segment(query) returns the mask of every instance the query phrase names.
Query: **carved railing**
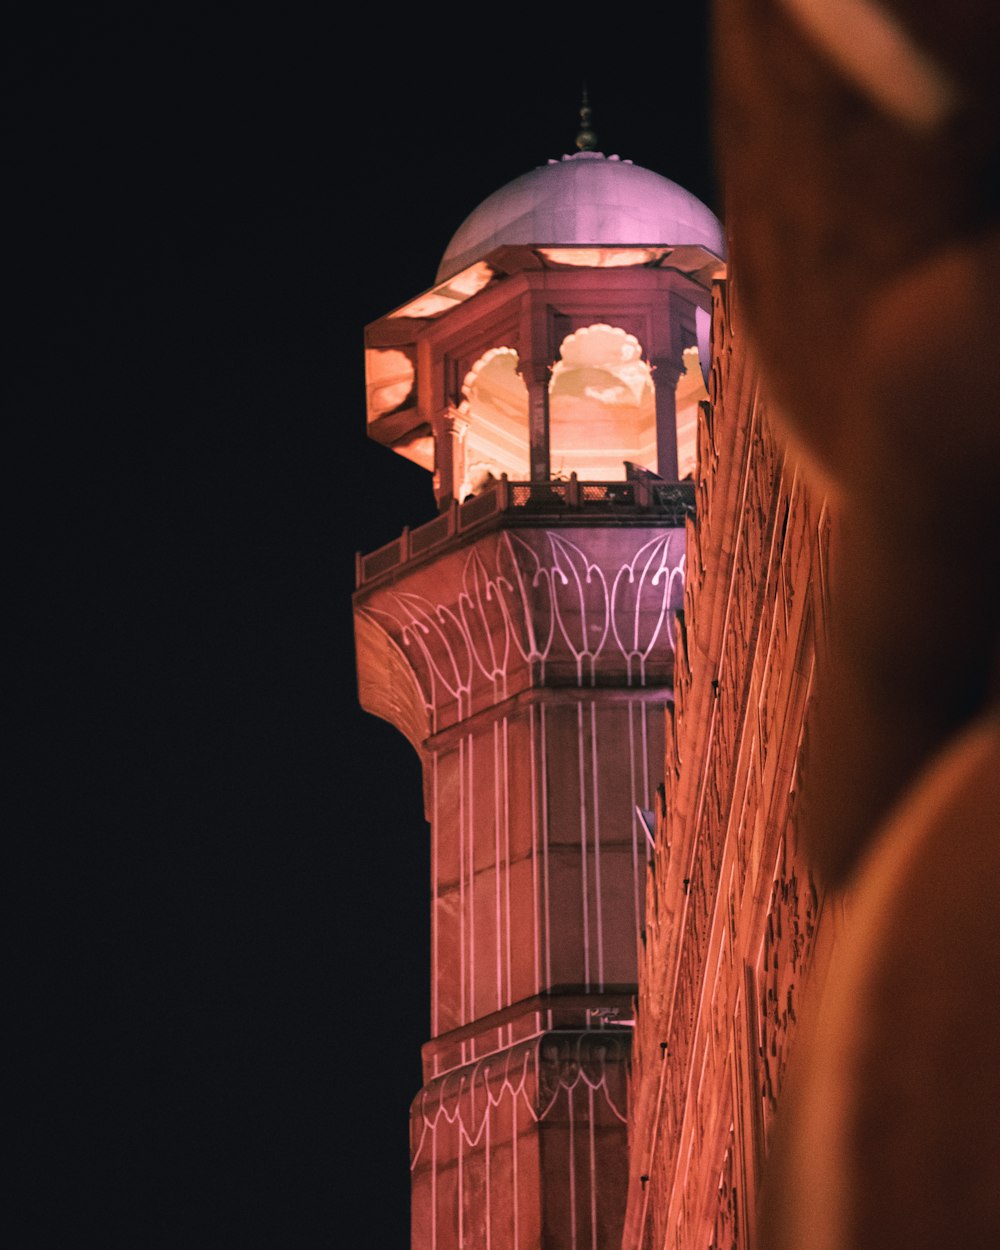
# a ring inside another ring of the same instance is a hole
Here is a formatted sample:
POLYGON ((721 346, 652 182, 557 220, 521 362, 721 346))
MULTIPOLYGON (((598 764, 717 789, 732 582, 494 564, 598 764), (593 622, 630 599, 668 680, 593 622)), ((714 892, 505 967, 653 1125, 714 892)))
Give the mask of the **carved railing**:
POLYGON ((612 519, 650 523, 667 528, 682 528, 695 509, 695 488, 692 482, 671 483, 645 480, 582 482, 572 476, 568 481, 514 482, 501 478, 493 488, 460 504, 453 500, 448 510, 415 530, 405 529, 398 538, 371 553, 356 556, 356 584, 359 588, 470 531, 496 523, 499 517, 515 523, 606 523, 612 519))

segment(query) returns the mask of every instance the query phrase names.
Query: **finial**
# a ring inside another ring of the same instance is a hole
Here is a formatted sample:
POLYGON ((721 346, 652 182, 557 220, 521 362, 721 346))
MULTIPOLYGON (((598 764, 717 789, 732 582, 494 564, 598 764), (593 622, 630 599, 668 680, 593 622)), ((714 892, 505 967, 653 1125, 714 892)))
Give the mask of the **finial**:
POLYGON ((590 123, 592 111, 589 105, 588 94, 585 84, 582 91, 582 103, 579 111, 580 121, 580 130, 574 143, 579 151, 596 151, 598 136, 591 128, 590 123))

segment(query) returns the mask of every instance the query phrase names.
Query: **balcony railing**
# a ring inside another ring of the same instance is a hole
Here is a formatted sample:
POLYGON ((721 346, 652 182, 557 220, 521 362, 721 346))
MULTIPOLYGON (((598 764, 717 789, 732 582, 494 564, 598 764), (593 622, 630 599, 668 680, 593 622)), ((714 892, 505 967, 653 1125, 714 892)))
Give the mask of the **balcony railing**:
POLYGON ((356 584, 358 588, 474 529, 485 528, 504 514, 506 523, 522 524, 579 523, 652 523, 665 528, 683 528, 686 517, 695 514, 695 485, 691 482, 672 483, 643 480, 581 482, 574 476, 567 481, 513 482, 503 477, 491 489, 460 504, 454 501, 446 512, 414 530, 405 529, 398 538, 371 553, 356 556, 356 584))

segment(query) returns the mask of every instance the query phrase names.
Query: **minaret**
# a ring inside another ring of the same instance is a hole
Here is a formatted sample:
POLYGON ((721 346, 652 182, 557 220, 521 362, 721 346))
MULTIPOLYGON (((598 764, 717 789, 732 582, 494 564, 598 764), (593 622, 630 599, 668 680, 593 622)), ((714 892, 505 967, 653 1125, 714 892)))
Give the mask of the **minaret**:
POLYGON ((411 1109, 414 1250, 613 1250, 620 1242, 627 1178, 627 1074, 649 834, 662 775, 664 712, 671 699, 676 612, 682 604, 686 518, 693 509, 693 430, 708 360, 708 288, 723 252, 721 227, 706 207, 674 182, 596 150, 585 100, 578 152, 533 170, 487 198, 454 234, 433 287, 366 329, 369 434, 432 472, 441 515, 358 561, 355 613, 360 698, 364 708, 396 724, 420 753, 432 843, 431 1037, 423 1051, 424 1081, 411 1109))

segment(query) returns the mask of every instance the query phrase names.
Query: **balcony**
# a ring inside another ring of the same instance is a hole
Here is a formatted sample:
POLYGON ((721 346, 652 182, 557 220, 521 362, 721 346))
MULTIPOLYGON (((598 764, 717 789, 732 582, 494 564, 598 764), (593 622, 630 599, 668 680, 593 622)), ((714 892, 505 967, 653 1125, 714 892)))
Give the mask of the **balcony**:
POLYGON ((654 524, 664 528, 683 528, 687 517, 695 514, 695 486, 691 481, 676 483, 641 480, 581 482, 573 475, 568 481, 512 482, 503 477, 493 488, 460 504, 454 501, 446 512, 414 530, 405 529, 400 537, 371 553, 356 555, 356 585, 359 590, 385 578, 404 566, 438 551, 455 539, 477 531, 485 531, 498 526, 630 526, 654 524))

